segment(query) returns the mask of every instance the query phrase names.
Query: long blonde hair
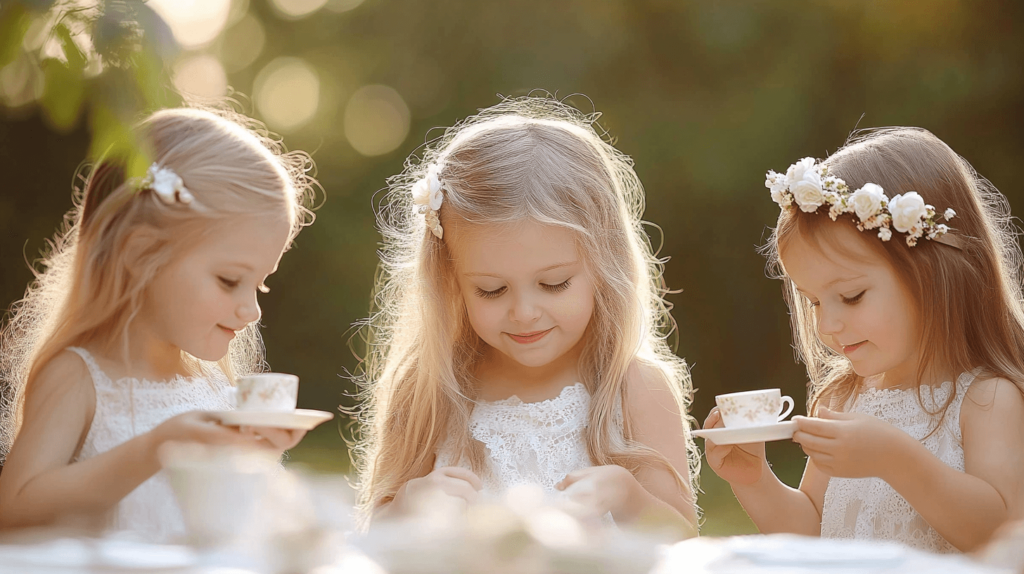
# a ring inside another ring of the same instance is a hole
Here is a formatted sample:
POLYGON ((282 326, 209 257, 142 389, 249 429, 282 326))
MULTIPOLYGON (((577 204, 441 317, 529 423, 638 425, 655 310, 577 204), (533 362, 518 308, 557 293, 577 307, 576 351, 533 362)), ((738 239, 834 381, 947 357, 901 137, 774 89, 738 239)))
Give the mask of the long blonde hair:
MULTIPOLYGON (((452 127, 425 149, 421 160, 409 159, 403 173, 389 180, 389 189, 378 219, 384 240, 374 302, 376 310, 368 321, 370 347, 364 367, 364 405, 359 414, 361 439, 354 452, 360 479, 360 505, 366 516, 377 506, 392 499, 405 482, 429 472, 435 453, 444 440, 450 440, 480 474, 484 469, 483 446, 469 436, 468 424, 475 397, 473 371, 484 345, 470 325, 455 278, 452 248, 429 232, 412 212, 411 187, 433 165, 443 166, 444 202, 440 211, 442 225, 462 221, 499 226, 529 220, 567 228, 575 234, 578 251, 595 284, 595 306, 580 364, 581 381, 593 397, 584 439, 593 464, 620 464, 635 473, 643 466, 660 465, 673 469, 664 456, 636 442, 628 409, 624 409, 623 433, 614 432, 616 406, 625 403, 627 371, 637 360, 657 369, 668 383, 688 429, 692 419, 686 414, 693 393, 685 362, 673 354, 665 340, 674 325, 663 297, 662 262, 655 257, 641 221, 645 197, 631 160, 602 139, 595 127, 597 118, 549 97, 510 98, 452 127)), ((689 432, 685 433, 693 480, 697 477, 700 459, 689 432)), ((691 486, 672 469, 682 488, 691 486)))
MULTIPOLYGON (((1008 200, 996 188, 974 171, 970 164, 929 131, 916 128, 891 128, 862 132, 825 161, 830 171, 855 190, 868 182, 879 184, 889 196, 915 190, 940 213, 951 207, 957 214, 950 224, 960 249, 924 239, 910 248, 899 233, 885 243, 869 232, 859 234, 865 245, 890 265, 915 302, 921 323, 921 359, 917 375, 919 385, 930 366, 956 374, 981 368, 984 375, 1006 378, 1024 390, 1024 309, 1021 285, 1022 253, 1017 241, 1018 231, 1012 224, 1008 200)), ((783 209, 766 250, 773 274, 784 282, 784 293, 790 312, 796 356, 805 363, 810 380, 809 412, 814 412, 820 403, 835 408, 849 403, 862 381, 846 358, 835 353, 819 339, 814 311, 786 274, 781 256, 789 240, 798 235, 815 244, 822 241, 841 252, 844 248, 830 231, 838 225, 855 225, 850 215, 833 222, 827 215, 783 209)), ((940 412, 944 416, 956 393, 952 393, 940 412)))
MULTIPOLYGON (((136 133, 152 161, 177 173, 195 198, 192 204, 165 205, 151 190, 140 190, 138 178, 127 178, 123 162, 102 159, 93 167, 64 224, 51 242, 24 297, 13 305, 10 317, 0 334, 0 461, 4 460, 19 430, 25 397, 42 368, 67 347, 94 343, 120 348, 127 358, 127 330, 140 309, 147 286, 159 270, 194 244, 214 223, 242 215, 259 214, 286 215, 292 227, 291 240, 302 226, 312 221, 312 213, 306 206, 313 191, 309 157, 301 153, 284 153, 281 146, 253 121, 227 110, 172 109, 155 112, 136 126, 136 133)), ((252 323, 232 341, 229 352, 217 365, 231 380, 236 375, 263 369, 263 348, 257 325, 252 323)), ((182 353, 184 363, 198 375, 210 375, 217 366, 182 353)))

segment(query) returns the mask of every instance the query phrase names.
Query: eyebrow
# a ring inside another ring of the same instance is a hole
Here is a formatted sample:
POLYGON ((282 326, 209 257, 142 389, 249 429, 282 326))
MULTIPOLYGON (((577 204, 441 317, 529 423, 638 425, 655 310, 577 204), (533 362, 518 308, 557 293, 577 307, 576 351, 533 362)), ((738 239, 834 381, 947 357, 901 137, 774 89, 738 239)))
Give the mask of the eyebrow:
MULTIPOLYGON (((559 268, 572 266, 579 264, 579 261, 572 261, 570 262, 565 262, 552 265, 538 270, 538 273, 542 273, 548 271, 559 268)), ((501 276, 488 273, 464 273, 463 276, 468 277, 475 277, 479 276, 488 277, 501 278, 501 276)))
MULTIPOLYGON (((822 289, 827 289, 837 284, 842 283, 848 282, 863 278, 865 275, 857 275, 859 276, 849 277, 843 278, 843 277, 836 279, 824 285, 822 289)), ((805 295, 809 294, 798 287, 796 287, 797 291, 805 295)))

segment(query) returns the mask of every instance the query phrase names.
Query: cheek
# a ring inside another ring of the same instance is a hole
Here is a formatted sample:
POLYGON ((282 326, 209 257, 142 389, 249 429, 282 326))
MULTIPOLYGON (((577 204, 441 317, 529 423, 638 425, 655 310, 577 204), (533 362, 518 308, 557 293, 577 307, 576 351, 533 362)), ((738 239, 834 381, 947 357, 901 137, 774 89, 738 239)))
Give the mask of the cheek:
POLYGON ((584 326, 588 323, 593 312, 594 304, 594 298, 592 289, 589 284, 571 290, 558 299, 552 307, 552 309, 561 320, 576 323, 583 323, 584 326))
POLYGON ((495 329, 500 320, 502 313, 499 306, 493 302, 485 301, 474 295, 465 295, 464 293, 463 298, 469 320, 474 329, 480 333, 489 331, 495 329))

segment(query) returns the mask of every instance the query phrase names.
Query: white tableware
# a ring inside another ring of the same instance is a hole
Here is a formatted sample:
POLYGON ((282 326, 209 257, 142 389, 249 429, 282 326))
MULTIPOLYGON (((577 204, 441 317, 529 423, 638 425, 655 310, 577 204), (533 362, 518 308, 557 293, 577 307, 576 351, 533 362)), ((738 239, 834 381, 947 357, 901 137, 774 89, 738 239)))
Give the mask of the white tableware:
POLYGON ((701 437, 711 441, 718 445, 742 444, 790 439, 797 428, 795 421, 785 421, 767 425, 735 428, 722 427, 692 431, 693 436, 701 437))
POLYGON ((226 426, 249 426, 304 430, 311 430, 317 426, 333 418, 333 413, 323 411, 302 409, 296 409, 288 411, 265 411, 245 410, 223 411, 212 413, 226 426))
POLYGON ((769 425, 782 421, 792 412, 794 405, 792 398, 788 396, 782 396, 780 389, 775 388, 733 393, 716 396, 716 401, 725 427, 732 428, 757 427, 769 425), (782 407, 788 404, 787 409, 782 407))
POLYGON ((263 373, 239 377, 234 391, 235 397, 236 409, 240 411, 292 411, 296 408, 299 378, 295 375, 279 373, 263 373))

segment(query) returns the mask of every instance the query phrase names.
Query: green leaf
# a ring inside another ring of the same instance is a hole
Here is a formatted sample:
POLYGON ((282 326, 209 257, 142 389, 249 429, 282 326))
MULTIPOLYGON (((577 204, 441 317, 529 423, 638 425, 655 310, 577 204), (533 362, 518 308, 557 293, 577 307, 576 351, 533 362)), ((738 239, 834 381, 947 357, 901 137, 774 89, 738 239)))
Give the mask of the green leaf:
POLYGON ((22 6, 18 3, 5 3, 7 7, 0 9, 0 68, 4 67, 15 59, 21 51, 24 37, 31 23, 31 14, 22 6))

